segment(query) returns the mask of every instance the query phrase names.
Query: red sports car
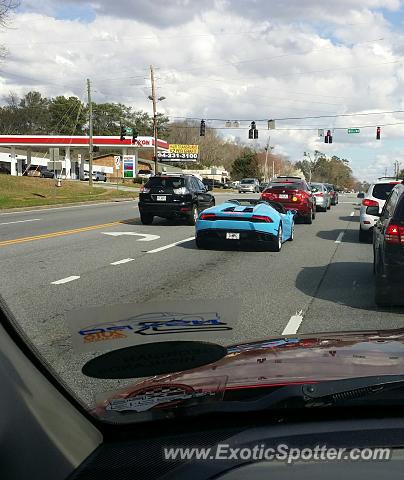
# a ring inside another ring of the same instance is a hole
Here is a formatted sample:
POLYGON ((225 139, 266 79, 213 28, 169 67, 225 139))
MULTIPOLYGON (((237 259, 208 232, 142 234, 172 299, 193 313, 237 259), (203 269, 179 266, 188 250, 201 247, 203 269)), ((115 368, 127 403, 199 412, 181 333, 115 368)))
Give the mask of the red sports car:
POLYGON ((297 216, 303 219, 305 223, 311 224, 313 219, 315 219, 316 209, 316 201, 308 184, 303 180, 287 181, 281 183, 277 182, 270 183, 262 193, 261 198, 268 201, 275 201, 283 204, 286 209, 291 210, 296 210, 297 216))

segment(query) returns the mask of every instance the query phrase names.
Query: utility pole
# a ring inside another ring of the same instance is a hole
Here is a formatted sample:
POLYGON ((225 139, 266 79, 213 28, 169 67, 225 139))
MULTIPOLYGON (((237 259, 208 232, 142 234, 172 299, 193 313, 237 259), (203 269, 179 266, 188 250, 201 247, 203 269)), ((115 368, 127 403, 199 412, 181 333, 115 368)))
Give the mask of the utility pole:
POLYGON ((91 90, 91 86, 90 79, 87 79, 88 104, 89 106, 89 186, 92 187, 93 185, 92 171, 93 169, 93 120, 92 109, 91 90))
POLYGON ((152 65, 150 65, 151 85, 152 91, 153 113, 153 119, 154 141, 154 151, 155 171, 155 175, 159 174, 158 173, 157 162, 158 147, 157 149, 157 121, 156 100, 155 81, 154 74, 154 70, 152 65))

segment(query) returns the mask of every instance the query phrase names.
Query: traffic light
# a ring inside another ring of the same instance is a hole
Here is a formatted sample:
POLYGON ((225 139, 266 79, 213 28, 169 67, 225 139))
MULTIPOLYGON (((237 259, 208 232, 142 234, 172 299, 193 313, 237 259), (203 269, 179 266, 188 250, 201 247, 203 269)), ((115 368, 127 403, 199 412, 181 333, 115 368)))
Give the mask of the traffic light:
POLYGON ((327 130, 327 133, 324 138, 325 143, 330 143, 331 145, 332 141, 332 137, 331 130, 327 130))
POLYGON ((122 125, 120 127, 120 139, 121 141, 125 140, 126 131, 126 127, 122 125))
POLYGON ((252 121, 251 124, 249 131, 249 139, 258 139, 258 130, 256 129, 256 125, 255 121, 252 121))
POLYGON ((203 120, 201 120, 200 127, 200 136, 205 136, 205 132, 206 128, 205 121, 203 120))
POLYGON ((138 133, 134 128, 133 133, 132 140, 132 144, 135 144, 138 136, 138 133))
POLYGON ((381 128, 378 126, 376 130, 376 139, 379 140, 380 140, 381 136, 381 128))

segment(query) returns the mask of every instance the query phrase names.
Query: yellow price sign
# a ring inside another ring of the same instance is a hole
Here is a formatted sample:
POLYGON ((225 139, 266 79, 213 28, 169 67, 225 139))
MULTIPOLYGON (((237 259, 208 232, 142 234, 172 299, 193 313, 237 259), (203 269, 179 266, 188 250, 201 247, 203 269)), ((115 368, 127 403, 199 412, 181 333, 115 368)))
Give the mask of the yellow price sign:
POLYGON ((170 153, 183 154, 198 154, 199 152, 199 145, 176 144, 175 144, 170 144, 169 147, 169 151, 170 153))

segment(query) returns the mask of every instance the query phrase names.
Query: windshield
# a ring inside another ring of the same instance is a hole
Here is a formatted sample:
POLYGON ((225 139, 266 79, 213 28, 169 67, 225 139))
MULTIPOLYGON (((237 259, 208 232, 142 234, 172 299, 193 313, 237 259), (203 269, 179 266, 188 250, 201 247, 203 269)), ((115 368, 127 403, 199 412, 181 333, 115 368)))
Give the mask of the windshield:
POLYGON ((149 179, 147 183, 146 182, 145 187, 150 188, 155 188, 160 187, 170 189, 176 189, 184 186, 185 182, 183 178, 173 177, 154 177, 149 179))
POLYGON ((0 298, 16 331, 55 378, 94 416, 110 423, 152 422, 169 410, 193 410, 196 404, 225 402, 227 391, 237 399, 242 389, 267 388, 297 382, 400 373, 403 341, 389 336, 404 326, 404 227, 401 179, 404 175, 403 92, 404 1, 393 0, 296 1, 222 1, 64 0, 28 1, 0 0, 0 298))
POLYGON ((305 186, 301 183, 295 183, 289 182, 287 183, 279 183, 269 184, 267 187, 267 189, 289 189, 293 190, 298 189, 303 189, 304 187, 305 186))
POLYGON ((389 183, 385 184, 375 184, 373 188, 371 194, 374 197, 381 200, 386 200, 388 197, 392 189, 394 188, 395 184, 393 183, 389 183))

